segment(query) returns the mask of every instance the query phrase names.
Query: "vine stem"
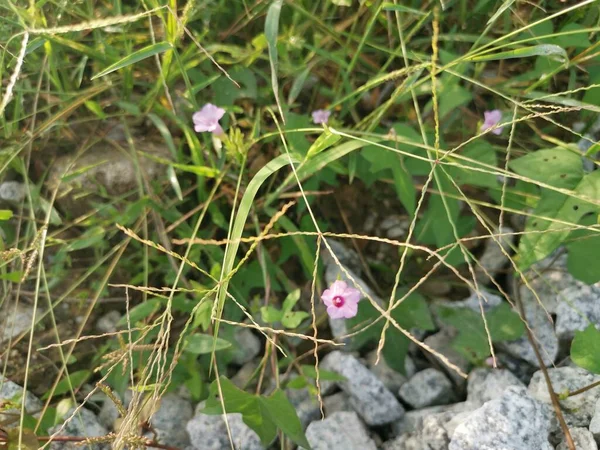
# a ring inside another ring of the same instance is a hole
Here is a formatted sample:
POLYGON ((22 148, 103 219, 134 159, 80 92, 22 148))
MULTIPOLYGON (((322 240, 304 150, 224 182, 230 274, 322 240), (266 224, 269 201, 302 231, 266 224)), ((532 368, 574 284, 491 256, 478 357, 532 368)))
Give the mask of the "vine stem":
MULTIPOLYGON (((544 362, 530 327, 525 327, 526 329, 527 335, 534 351, 545 380, 551 401, 564 436, 569 450, 576 450, 576 448, 567 424, 564 418, 558 398, 554 391, 550 377, 546 366, 544 362)), ((522 318, 526 321, 525 310, 517 288, 515 296, 517 304, 522 318)))

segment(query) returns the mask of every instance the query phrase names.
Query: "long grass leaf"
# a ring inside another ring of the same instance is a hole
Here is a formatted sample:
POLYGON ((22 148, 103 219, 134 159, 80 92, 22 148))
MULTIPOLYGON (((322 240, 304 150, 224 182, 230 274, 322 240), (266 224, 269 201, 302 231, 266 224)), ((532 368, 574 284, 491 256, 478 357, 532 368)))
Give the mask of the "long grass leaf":
POLYGON ((164 52, 172 48, 171 44, 167 42, 162 42, 148 46, 133 53, 111 65, 91 78, 93 80, 104 76, 115 71, 131 65, 150 57, 164 52))

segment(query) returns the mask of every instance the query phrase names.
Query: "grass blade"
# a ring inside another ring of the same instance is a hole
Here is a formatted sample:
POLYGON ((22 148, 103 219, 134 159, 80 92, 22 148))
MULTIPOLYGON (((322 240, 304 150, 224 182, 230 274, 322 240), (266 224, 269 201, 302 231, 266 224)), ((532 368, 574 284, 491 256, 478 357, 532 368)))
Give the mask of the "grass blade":
POLYGON ((133 53, 111 65, 90 79, 93 80, 104 76, 115 71, 131 65, 150 57, 164 52, 172 48, 171 44, 167 42, 160 42, 162 43, 153 44, 133 53))
POLYGON ((496 53, 494 54, 468 58, 471 61, 488 61, 521 58, 533 56, 553 56, 561 62, 568 62, 568 56, 565 50, 560 46, 552 44, 539 44, 541 45, 530 46, 508 51, 496 53))
POLYGON ((279 22, 280 14, 283 0, 275 0, 269 7, 266 18, 265 25, 265 34, 268 45, 269 58, 271 69, 271 83, 278 109, 283 122, 285 124, 285 120, 279 97, 277 73, 278 63, 277 38, 278 38, 279 22))

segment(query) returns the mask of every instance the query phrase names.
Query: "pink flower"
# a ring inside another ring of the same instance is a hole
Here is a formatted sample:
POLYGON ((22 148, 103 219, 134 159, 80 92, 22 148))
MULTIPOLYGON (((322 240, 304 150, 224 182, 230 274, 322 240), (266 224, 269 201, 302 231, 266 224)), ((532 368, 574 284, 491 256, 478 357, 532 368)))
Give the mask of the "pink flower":
POLYGON ((314 123, 317 124, 327 124, 329 118, 331 114, 331 112, 327 110, 325 110, 319 109, 321 110, 316 110, 312 112, 312 118, 314 123))
POLYGON ((321 298, 327 307, 327 312, 332 319, 349 318, 356 316, 358 308, 358 303, 361 298, 361 294, 359 290, 347 286, 347 285, 344 281, 336 280, 330 287, 323 292, 321 298))
MULTIPOLYGON (((496 109, 494 110, 484 112, 484 122, 481 127, 481 132, 493 127, 501 121, 502 117, 502 112, 496 109)), ((502 133, 503 127, 500 127, 493 130, 492 129, 492 133, 499 135, 502 133)))
POLYGON ((192 118, 194 125, 195 132, 211 132, 216 135, 220 135, 223 134, 223 130, 220 125, 219 121, 225 113, 225 110, 209 103, 208 103, 203 106, 201 110, 194 113, 192 118))

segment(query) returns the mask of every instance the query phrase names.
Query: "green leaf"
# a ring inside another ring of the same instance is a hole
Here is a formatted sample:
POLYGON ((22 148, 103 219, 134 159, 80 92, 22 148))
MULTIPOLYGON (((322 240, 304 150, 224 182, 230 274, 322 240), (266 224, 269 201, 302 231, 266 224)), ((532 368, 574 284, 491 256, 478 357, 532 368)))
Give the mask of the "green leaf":
POLYGON ((293 104, 301 92, 307 77, 310 73, 310 67, 307 67, 295 78, 290 89, 288 96, 288 104, 293 104))
MULTIPOLYGON (((451 344, 456 350, 472 361, 479 362, 488 356, 490 352, 487 334, 481 314, 469 308, 459 308, 439 306, 437 310, 439 320, 445 324, 451 326, 459 332, 451 344)), ((485 314, 492 342, 507 341, 518 339, 523 333, 525 328, 517 313, 511 310, 508 304, 504 303, 485 314)))
POLYGON ((277 76, 278 64, 278 54, 277 45, 279 25, 279 21, 283 0, 274 0, 269 7, 265 22, 265 34, 268 44, 268 49, 271 72, 271 84, 274 95, 281 114, 283 115, 280 104, 278 88, 278 80, 277 76))
MULTIPOLYGON (((270 396, 263 396, 253 395, 241 390, 225 377, 220 378, 222 398, 226 413, 241 413, 243 421, 256 432, 266 448, 275 439, 277 427, 296 444, 310 450, 310 445, 306 439, 299 419, 293 406, 281 390, 277 390, 270 396)), ((222 406, 216 380, 209 388, 210 394, 206 402, 206 407, 202 412, 206 414, 223 414, 222 406)))
MULTIPOLYGON (((81 370, 69 374, 68 378, 64 378, 57 384, 55 389, 52 396, 57 396, 76 390, 91 376, 92 372, 88 370, 81 370)), ((44 400, 48 399, 50 395, 51 391, 49 391, 41 398, 44 400)))
POLYGON ((291 311, 296 304, 299 300, 300 299, 301 291, 300 289, 295 289, 287 295, 287 296, 283 303, 282 307, 282 311, 285 313, 291 311))
POLYGON ((10 210, 0 210, 0 220, 2 220, 2 221, 11 219, 13 216, 13 212, 10 210))
MULTIPOLYGON (((590 264, 590 261, 594 261, 600 253, 600 233, 596 231, 580 229, 572 231, 565 243, 568 250, 567 267, 569 273, 579 280, 587 284, 594 284, 600 281, 600 264, 590 264)), ((583 220, 581 224, 587 226, 596 225, 596 217, 588 217, 583 220)))
POLYGON ((263 306, 260 308, 261 316, 262 321, 271 324, 281 321, 283 315, 282 311, 281 311, 273 306, 269 305, 267 306, 263 306))
POLYGON ((559 33, 576 32, 576 33, 556 36, 553 40, 555 44, 565 48, 571 47, 576 48, 587 48, 591 46, 589 38, 589 31, 585 32, 583 26, 575 23, 569 23, 561 29, 559 33))
POLYGON ((576 331, 571 347, 571 351, 570 356, 572 361, 579 366, 593 373, 600 373, 600 331, 597 330, 593 324, 587 327, 584 331, 576 331))
POLYGON ((600 171, 595 171, 586 175, 579 183, 571 196, 551 191, 545 190, 539 203, 532 216, 528 218, 525 228, 526 233, 521 238, 519 245, 519 265, 521 269, 525 269, 535 262, 547 257, 561 244, 570 233, 569 224, 578 224, 585 215, 598 212, 600 205, 591 202, 600 200, 600 171), (553 221, 543 219, 539 216, 554 219, 553 221))
POLYGON ((446 169, 451 178, 459 185, 469 185, 495 188, 498 183, 496 175, 469 169, 472 167, 480 169, 486 168, 476 162, 480 162, 489 166, 497 166, 497 161, 496 152, 491 144, 487 141, 479 140, 465 146, 461 153, 462 156, 475 161, 472 162, 457 158, 453 158, 453 162, 461 165, 462 167, 451 166, 446 169))
POLYGON ((222 350, 231 347, 231 343, 224 339, 218 338, 215 339, 213 336, 205 334, 193 334, 186 337, 183 351, 189 353, 197 355, 206 354, 216 351, 222 350))
MULTIPOLYGON (((132 308, 129 314, 129 320, 132 324, 137 322, 142 321, 152 315, 158 310, 160 306, 160 301, 155 298, 154 299, 150 299, 132 308)), ((128 320, 127 315, 123 315, 118 323, 119 326, 123 326, 127 325, 128 320)))
POLYGON ((265 410, 280 430, 294 442, 303 448, 310 449, 310 445, 305 436, 302 425, 293 406, 286 396, 284 392, 280 390, 276 390, 271 396, 265 397, 266 396, 259 397, 259 402, 263 405, 265 410))
POLYGON ((536 56, 546 56, 551 57, 560 62, 565 63, 569 60, 566 52, 561 46, 550 44, 540 44, 538 45, 525 47, 513 50, 480 56, 468 57, 467 60, 480 62, 481 61, 491 61, 509 59, 515 59, 536 56))
POLYGON ((508 166, 516 173, 524 177, 556 187, 568 189, 575 188, 584 175, 581 155, 561 147, 557 147, 552 149, 540 150, 530 153, 522 157, 512 161, 508 166))
MULTIPOLYGON (((268 177, 283 167, 289 164, 291 159, 292 163, 299 162, 286 154, 282 154, 271 161, 261 168, 248 185, 240 202, 229 237, 231 243, 227 246, 223 260, 223 266, 221 274, 222 281, 217 294, 217 306, 216 317, 220 318, 222 314, 225 303, 226 295, 229 283, 228 276, 232 270, 234 265, 236 255, 240 244, 239 240, 242 236, 247 219, 251 209, 254 205, 254 200, 259 189, 268 177)), ((219 327, 219 321, 215 326, 215 336, 217 336, 219 327)), ((313 161, 319 159, 314 157, 313 161)))
POLYGON ((146 47, 131 54, 111 65, 90 79, 93 80, 101 77, 120 69, 124 68, 147 58, 164 52, 172 48, 171 44, 167 42, 161 42, 146 47))
POLYGON ((105 231, 101 226, 97 226, 87 230, 80 236, 75 240, 71 241, 66 247, 66 251, 74 251, 92 247, 104 241, 105 237, 105 231))
POLYGON ((411 217, 413 217, 416 209, 416 189, 411 175, 405 167, 402 155, 398 155, 397 162, 391 166, 395 189, 399 199, 411 217))
POLYGON ((449 87, 442 87, 439 97, 439 116, 443 117, 455 110, 468 103, 472 100, 472 95, 470 91, 456 83, 452 83, 449 87))
MULTIPOLYGON (((432 319, 425 299, 417 293, 412 293, 390 313, 400 326, 406 330, 417 328, 424 330, 434 330, 435 326, 432 319)), ((386 332, 385 345, 382 352, 388 365, 399 372, 404 373, 406 368, 404 364, 409 345, 409 339, 393 326, 389 326, 386 332)), ((380 316, 378 311, 368 301, 360 301, 357 316, 347 320, 349 329, 372 323, 380 316)), ((378 342, 384 325, 383 320, 352 337, 352 346, 359 349, 370 343, 378 342)))
POLYGON ((282 325, 286 328, 292 329, 298 327, 303 320, 310 316, 309 312, 301 311, 293 312, 289 311, 284 313, 281 321, 282 325))
POLYGON ((337 134, 333 134, 327 126, 324 131, 316 140, 311 146, 308 151, 306 155, 306 160, 318 154, 337 143, 341 138, 341 136, 337 134))
MULTIPOLYGON (((323 370, 319 370, 319 380, 336 381, 346 381, 346 378, 338 374, 339 373, 323 370)), ((317 373, 314 366, 308 365, 301 365, 302 373, 307 377, 314 379, 316 379, 317 373)))

